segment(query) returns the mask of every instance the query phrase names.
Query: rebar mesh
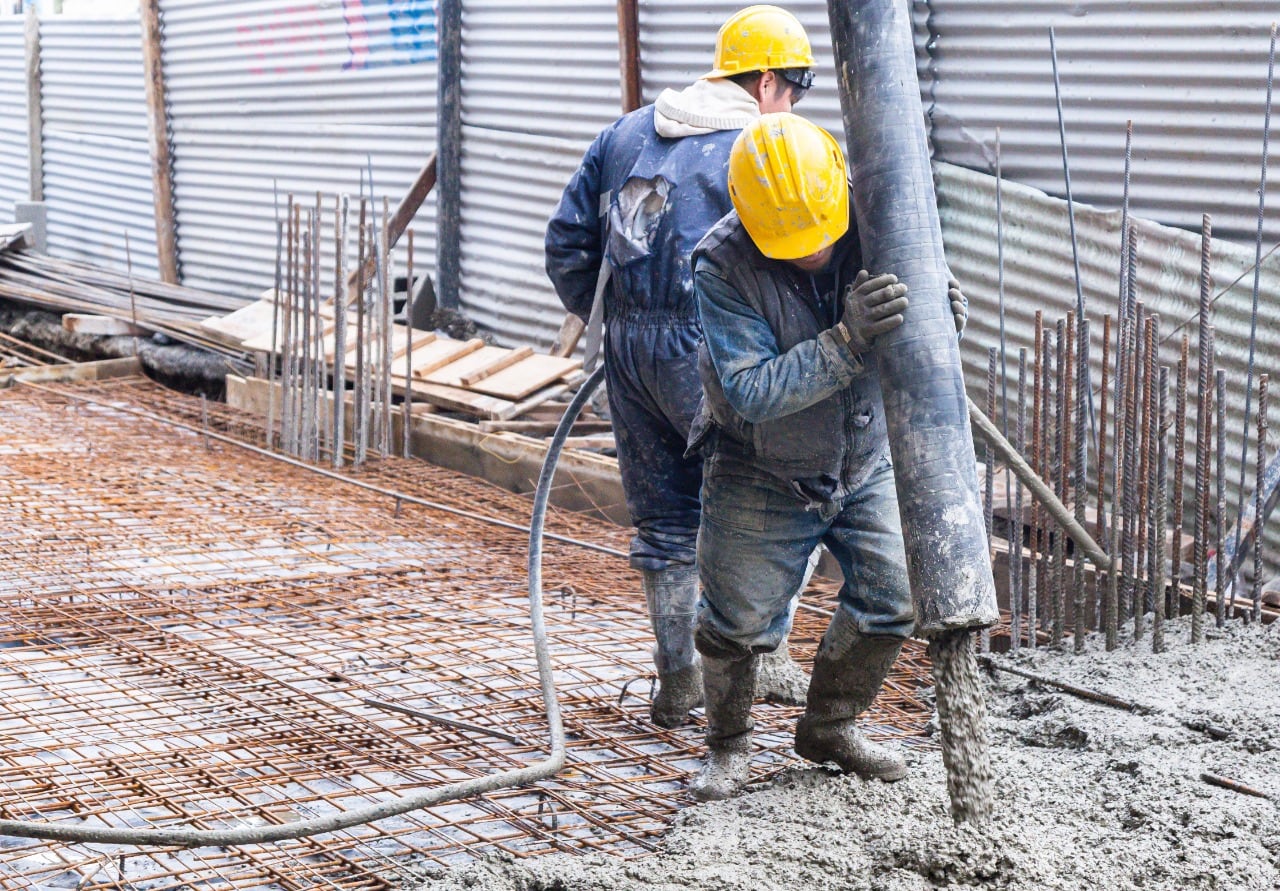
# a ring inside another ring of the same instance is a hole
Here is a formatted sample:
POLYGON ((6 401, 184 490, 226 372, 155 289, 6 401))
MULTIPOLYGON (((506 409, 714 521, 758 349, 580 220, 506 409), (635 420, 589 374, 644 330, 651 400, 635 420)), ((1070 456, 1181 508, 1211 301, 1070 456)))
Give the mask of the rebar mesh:
MULTIPOLYGON (((524 537, 520 532, 394 500, 111 406, 194 422, 250 440, 261 435, 248 418, 135 380, 52 389, 20 386, 0 394, 0 554, 6 567, 0 597, 7 620, 0 638, 0 816, 10 819, 79 821, 88 825, 225 827, 311 818, 423 787, 519 766, 542 754, 547 737, 527 623, 524 537), (470 729, 442 725, 422 715, 464 722, 470 729)), ((701 726, 666 732, 647 721, 650 639, 637 577, 623 559, 549 541, 545 560, 548 624, 570 749, 564 773, 540 785, 452 803, 315 839, 230 849, 148 850, 0 839, 0 888, 386 888, 423 860, 449 865, 495 849, 521 855, 567 850, 643 855, 687 799, 683 787, 701 752, 701 726)), ((516 523, 528 522, 528 500, 420 461, 383 459, 359 474, 379 485, 516 523)), ((880 736, 919 737, 929 712, 915 694, 929 676, 922 647, 911 644, 869 718, 880 736)), ((796 710, 760 705, 758 779, 795 762, 789 746, 796 710)), ((625 530, 559 511, 549 525, 560 534, 625 550, 625 530)), ((802 610, 793 638, 799 655, 810 658, 826 620, 802 610)), ((830 607, 834 589, 816 585, 811 602, 830 607)))

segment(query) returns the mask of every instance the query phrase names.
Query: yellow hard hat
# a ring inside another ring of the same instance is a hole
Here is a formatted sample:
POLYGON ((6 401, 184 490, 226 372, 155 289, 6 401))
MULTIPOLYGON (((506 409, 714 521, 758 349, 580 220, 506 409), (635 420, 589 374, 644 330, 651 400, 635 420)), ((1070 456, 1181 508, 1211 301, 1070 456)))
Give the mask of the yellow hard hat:
POLYGON ((838 240, 849 229, 849 201, 847 165, 839 146, 827 131, 805 119, 790 113, 765 114, 746 126, 733 144, 729 160, 728 182, 731 199, 751 239, 766 257, 783 260, 799 259, 814 254, 838 240))
POLYGON ((724 78, 752 71, 804 68, 812 68, 815 64, 807 33, 794 15, 776 6, 766 5, 753 5, 734 14, 722 26, 717 37, 713 69, 699 79, 724 78))

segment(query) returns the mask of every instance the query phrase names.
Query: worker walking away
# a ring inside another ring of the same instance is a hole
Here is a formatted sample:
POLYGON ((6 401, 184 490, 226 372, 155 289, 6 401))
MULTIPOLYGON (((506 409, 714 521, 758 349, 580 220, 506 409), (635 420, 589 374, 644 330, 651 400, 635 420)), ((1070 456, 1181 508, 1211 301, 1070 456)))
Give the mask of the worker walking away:
MULTIPOLYGON (((726 186, 730 147, 740 130, 766 112, 789 111, 811 84, 814 61, 805 31, 792 15, 774 6, 752 6, 733 15, 718 32, 714 69, 683 91, 665 90, 654 103, 622 117, 596 137, 565 190, 546 232, 546 269, 565 308, 587 322, 587 349, 592 352, 593 328, 603 331, 603 357, 622 480, 635 535, 630 548, 631 565, 640 570, 656 642, 655 661, 660 684, 650 709, 653 721, 663 727, 677 727, 702 700, 702 680, 693 641, 698 592, 695 547, 700 512, 701 460, 685 456, 688 434, 701 397, 696 358, 701 335, 693 293, 690 253, 699 240, 731 206, 726 186)), ((782 646, 778 652, 767 696, 800 704, 808 678, 782 646)))
MULTIPOLYGON (((705 676, 708 757, 690 787, 697 800, 725 799, 738 791, 748 778, 752 727, 750 692, 760 656, 780 643, 789 602, 815 544, 824 542, 844 572, 838 607, 821 642, 795 738, 795 751, 812 762, 833 762, 844 772, 890 781, 905 777, 907 766, 899 753, 865 739, 854 720, 871 705, 915 622, 878 377, 869 352, 878 336, 902 324, 908 289, 893 276, 862 272, 858 236, 850 221, 847 170, 839 145, 825 130, 792 114, 767 114, 745 128, 730 151, 729 188, 734 209, 705 236, 693 254, 695 284, 704 335, 700 369, 707 399, 691 436, 691 449, 706 455, 698 554, 703 591, 696 637, 705 676)), ((953 279, 949 293, 958 333, 966 320, 965 301, 953 279)))

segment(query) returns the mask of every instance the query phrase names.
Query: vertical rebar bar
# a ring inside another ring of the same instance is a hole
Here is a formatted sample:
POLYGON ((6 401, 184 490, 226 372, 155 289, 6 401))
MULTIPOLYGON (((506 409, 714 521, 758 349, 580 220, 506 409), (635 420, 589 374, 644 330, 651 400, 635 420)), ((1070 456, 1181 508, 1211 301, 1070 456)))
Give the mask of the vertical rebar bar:
POLYGON ((276 385, 280 379, 277 372, 278 362, 278 351, 280 347, 280 307, 283 277, 284 223, 277 218, 276 223, 276 245, 274 283, 272 313, 272 337, 267 369, 268 389, 268 399, 266 419, 266 447, 272 450, 275 446, 276 407, 277 403, 276 385))
MULTIPOLYGON (((984 519, 989 549, 993 561, 995 560, 994 507, 995 451, 989 442, 985 450, 983 501, 984 519)), ((985 395, 985 410, 989 418, 994 417, 996 408, 996 381, 999 362, 999 352, 997 347, 989 347, 985 395)), ((986 653, 990 648, 990 636, 989 629, 983 629, 979 636, 979 648, 986 653)))
MULTIPOLYGON (((1023 623, 1023 568, 1024 562, 1023 539, 1024 528, 1023 517, 1023 485, 1015 479, 1011 484, 1015 486, 1012 513, 1010 521, 1010 580, 1011 630, 1012 647, 1015 651, 1020 647, 1023 623)), ((1026 443, 1027 350, 1020 347, 1018 365, 1017 418, 1015 429, 1015 445, 1020 453, 1025 453, 1026 443)))
POLYGON ((1150 571, 1154 593, 1153 600, 1154 613, 1152 639, 1153 652, 1160 653, 1164 651, 1164 607, 1166 599, 1164 589, 1164 556, 1165 526, 1168 492, 1167 459, 1168 455, 1167 436, 1167 412, 1169 367, 1160 365, 1158 382, 1157 415, 1151 427, 1157 453, 1156 492, 1154 511, 1152 559, 1150 571))
MULTIPOLYGON (((1082 317, 1077 322, 1077 351, 1075 369, 1076 394, 1073 421, 1074 517, 1080 528, 1085 528, 1087 521, 1086 513, 1087 491, 1086 478, 1087 460, 1086 415, 1092 415, 1091 392, 1089 388, 1089 320, 1082 317)), ((1083 555, 1077 548, 1073 559, 1074 609, 1074 649, 1078 654, 1084 650, 1087 613, 1084 568, 1086 563, 1083 555)))
MULTIPOLYGON (((1065 321, 1059 321, 1059 398, 1058 469, 1060 498, 1064 505, 1071 503, 1072 493, 1070 479, 1071 468, 1074 398, 1074 351, 1075 313, 1068 311, 1065 321)), ((1053 645, 1062 647, 1065 631, 1065 619, 1067 574, 1066 569, 1066 535, 1059 529, 1055 547, 1055 565, 1053 645)))
POLYGON ((312 241, 313 247, 312 292, 313 310, 315 317, 313 356, 315 370, 314 379, 313 410, 314 426, 312 448, 314 461, 320 463, 322 456, 322 443, 328 428, 327 420, 328 414, 322 408, 324 395, 327 390, 327 380, 324 343, 325 324, 322 315, 323 298, 321 290, 322 240, 322 220, 323 210, 321 193, 317 190, 315 209, 313 215, 313 230, 312 241))
MULTIPOLYGON (((1070 174, 1057 54, 1055 30, 1050 26, 1050 42, 1053 76, 1066 195, 1076 297, 1075 317, 1081 321, 1087 318, 1087 313, 1080 268, 1078 239, 1076 229, 1073 197, 1070 174)), ((1095 420, 1090 400, 1088 407, 1091 438, 1096 436, 1095 420)), ((1085 367, 1085 388, 1091 392, 1091 372, 1085 367)), ((1083 340, 1076 345, 1076 353, 1084 352, 1083 340)))
POLYGON ((356 262, 356 299, 357 313, 354 391, 353 432, 355 443, 354 464, 362 467, 367 455, 368 434, 367 425, 367 381, 368 371, 366 357, 366 306, 365 293, 367 285, 365 278, 367 201, 362 194, 360 201, 358 220, 358 238, 356 262))
POLYGON ((1263 571, 1262 550, 1266 521, 1262 501, 1263 489, 1266 471, 1266 450, 1268 431, 1268 391, 1269 375, 1264 373, 1259 376, 1256 465, 1254 482, 1255 502, 1254 506, 1253 553, 1252 621, 1256 623, 1261 620, 1261 601, 1263 585, 1263 571))
POLYGON ((284 452, 290 452, 292 440, 292 394, 293 380, 292 355, 293 299, 295 268, 294 196, 291 192, 287 197, 286 236, 286 256, 282 335, 281 352, 281 385, 279 395, 281 406, 281 447, 284 452))
POLYGON ((309 214, 304 217, 304 230, 302 234, 302 282, 300 291, 302 323, 301 330, 301 414, 299 453, 305 459, 311 459, 311 432, 313 421, 314 364, 312 360, 313 326, 317 320, 313 316, 313 297, 311 289, 311 271, 313 266, 312 247, 312 221, 309 214))
MULTIPOLYGON (((1031 517, 1031 550, 1028 561, 1027 610, 1028 646, 1033 649, 1037 645, 1039 596, 1044 577, 1043 568, 1041 564, 1044 540, 1040 504, 1033 498, 1031 517)), ((1043 405, 1043 385, 1044 341, 1043 311, 1037 310, 1035 314, 1034 339, 1034 349, 1031 465, 1040 476, 1044 477, 1041 456, 1043 445, 1042 427, 1043 405)))
POLYGON ((1171 593, 1168 614, 1176 619, 1182 614, 1181 595, 1182 549, 1182 537, 1184 518, 1185 449, 1189 364, 1189 333, 1183 332, 1176 378, 1173 477, 1171 496, 1172 500, 1172 519, 1170 524, 1173 537, 1170 577, 1171 593))
POLYGON ((402 404, 402 457, 410 458, 411 448, 413 342, 414 260, 414 230, 410 227, 406 232, 406 297, 404 309, 404 315, 406 331, 405 360, 405 379, 402 404))
POLYGON ((1192 610, 1192 642, 1199 643, 1203 635, 1203 614, 1206 599, 1207 547, 1208 462, 1210 445, 1209 432, 1212 425, 1210 383, 1212 379, 1213 352, 1212 297, 1212 225, 1210 215, 1205 214, 1202 219, 1200 270, 1199 329, 1197 433, 1195 477, 1195 497, 1196 511, 1194 535, 1195 567, 1195 581, 1192 610))
POLYGON ((1137 435, 1141 444, 1142 459, 1139 470, 1139 509, 1137 567, 1141 584, 1135 594, 1134 639, 1140 639, 1144 631, 1146 614, 1153 611, 1154 579, 1151 569, 1152 555, 1159 552, 1159 543, 1153 538, 1157 456, 1153 431, 1157 422, 1158 396, 1158 316, 1152 314, 1146 318, 1143 332, 1144 344, 1142 356, 1143 366, 1143 411, 1137 435))
POLYGON ((346 267, 348 196, 343 195, 335 199, 334 243, 334 314, 335 320, 332 398, 332 464, 335 469, 343 467, 345 443, 346 360, 347 298, 346 267))
MULTIPOLYGON (((1142 302, 1131 297, 1132 316, 1129 327, 1127 360, 1129 364, 1129 382, 1124 436, 1125 450, 1123 525, 1120 552, 1123 558, 1122 575, 1120 583, 1122 618, 1129 619, 1133 613, 1136 582, 1136 531, 1138 511, 1138 452, 1136 435, 1141 407, 1140 385, 1142 330, 1145 314, 1142 302)), ((1131 269, 1134 261, 1131 251, 1131 269)))
POLYGON ((394 273, 390 240, 390 217, 389 200, 384 195, 380 236, 379 289, 382 297, 381 328, 382 351, 380 356, 381 392, 382 400, 380 450, 385 457, 392 453, 392 368, 394 348, 393 335, 394 273))
MULTIPOLYGON (((1044 344, 1043 348, 1045 370, 1043 390, 1041 476, 1057 491, 1057 477, 1053 470, 1053 454, 1056 438, 1056 426, 1051 422, 1057 410, 1056 387, 1057 365, 1056 330, 1046 329, 1043 336, 1044 344)), ((1055 534, 1046 511, 1042 511, 1044 542, 1041 552, 1042 566, 1039 602, 1042 608, 1041 625, 1051 635, 1053 605, 1053 576, 1054 568, 1052 551, 1055 534)))
MULTIPOLYGON (((1095 534, 1097 542, 1107 543, 1105 513, 1107 477, 1109 408, 1108 401, 1108 386, 1110 382, 1110 342, 1112 334, 1112 316, 1104 313, 1103 322, 1101 369, 1101 379, 1099 393, 1099 435, 1097 465, 1095 534)), ((1094 571, 1094 629, 1099 630, 1105 628, 1104 603, 1107 578, 1101 571, 1094 571)))
MULTIPOLYGON (((1216 620, 1218 627, 1222 627, 1226 617, 1226 594, 1224 557, 1227 527, 1225 477, 1226 437, 1226 376, 1225 371, 1215 369, 1216 438, 1215 489, 1217 500, 1217 516, 1215 524, 1215 552, 1218 563, 1215 575, 1216 599, 1216 620)), ((1234 589, 1232 595, 1232 613, 1234 613, 1234 589)))

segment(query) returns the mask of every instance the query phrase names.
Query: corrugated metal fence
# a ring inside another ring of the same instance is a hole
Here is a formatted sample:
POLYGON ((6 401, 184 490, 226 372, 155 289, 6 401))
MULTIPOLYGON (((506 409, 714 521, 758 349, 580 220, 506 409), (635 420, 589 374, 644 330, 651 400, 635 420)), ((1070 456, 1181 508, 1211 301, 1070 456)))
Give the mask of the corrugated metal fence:
MULTIPOLYGON (((430 155, 436 140, 435 19, 431 0, 356 0, 282 5, 268 0, 161 0, 164 64, 173 147, 179 267, 184 284, 248 298, 273 285, 276 209, 292 191, 303 206, 314 206, 317 191, 323 191, 325 231, 332 232, 333 196, 347 192, 357 200, 370 172, 379 221, 384 196, 394 208, 430 155)), ((419 270, 434 268, 434 201, 429 199, 415 221, 415 262, 419 270)))
POLYGON ((40 21, 43 166, 42 170, 50 254, 120 269, 131 266, 134 273, 155 279, 158 274, 146 103, 140 46, 142 33, 138 19, 84 19, 55 16, 40 21))
POLYGON ((549 346, 565 314, 544 272, 543 254, 544 228, 565 186, 597 132, 622 113, 615 0, 563 0, 559 2, 522 3, 511 0, 466 0, 463 7, 463 129, 461 267, 460 305, 465 312, 502 342, 549 346))
POLYGON ((28 163, 27 102, 24 26, 23 19, 16 17, 0 18, 0 172, 0 223, 7 223, 13 220, 13 202, 27 200, 29 194, 28 163))
MULTIPOLYGON (((1016 0, 928 0, 924 33, 916 41, 926 51, 921 77, 937 158, 972 169, 994 171, 995 128, 1001 128, 1003 175, 1062 197, 1065 193, 1048 30, 1055 29, 1074 198, 1109 208, 1120 205, 1126 121, 1134 121, 1132 198, 1134 213, 1169 225, 1198 230, 1201 212, 1211 213, 1220 236, 1252 244, 1256 227, 1270 25, 1278 15, 1272 0, 1191 3, 1184 0, 1135 0, 1080 3, 1016 0)), ((1280 241, 1280 218, 1273 213, 1267 227, 1268 244, 1280 241)))

